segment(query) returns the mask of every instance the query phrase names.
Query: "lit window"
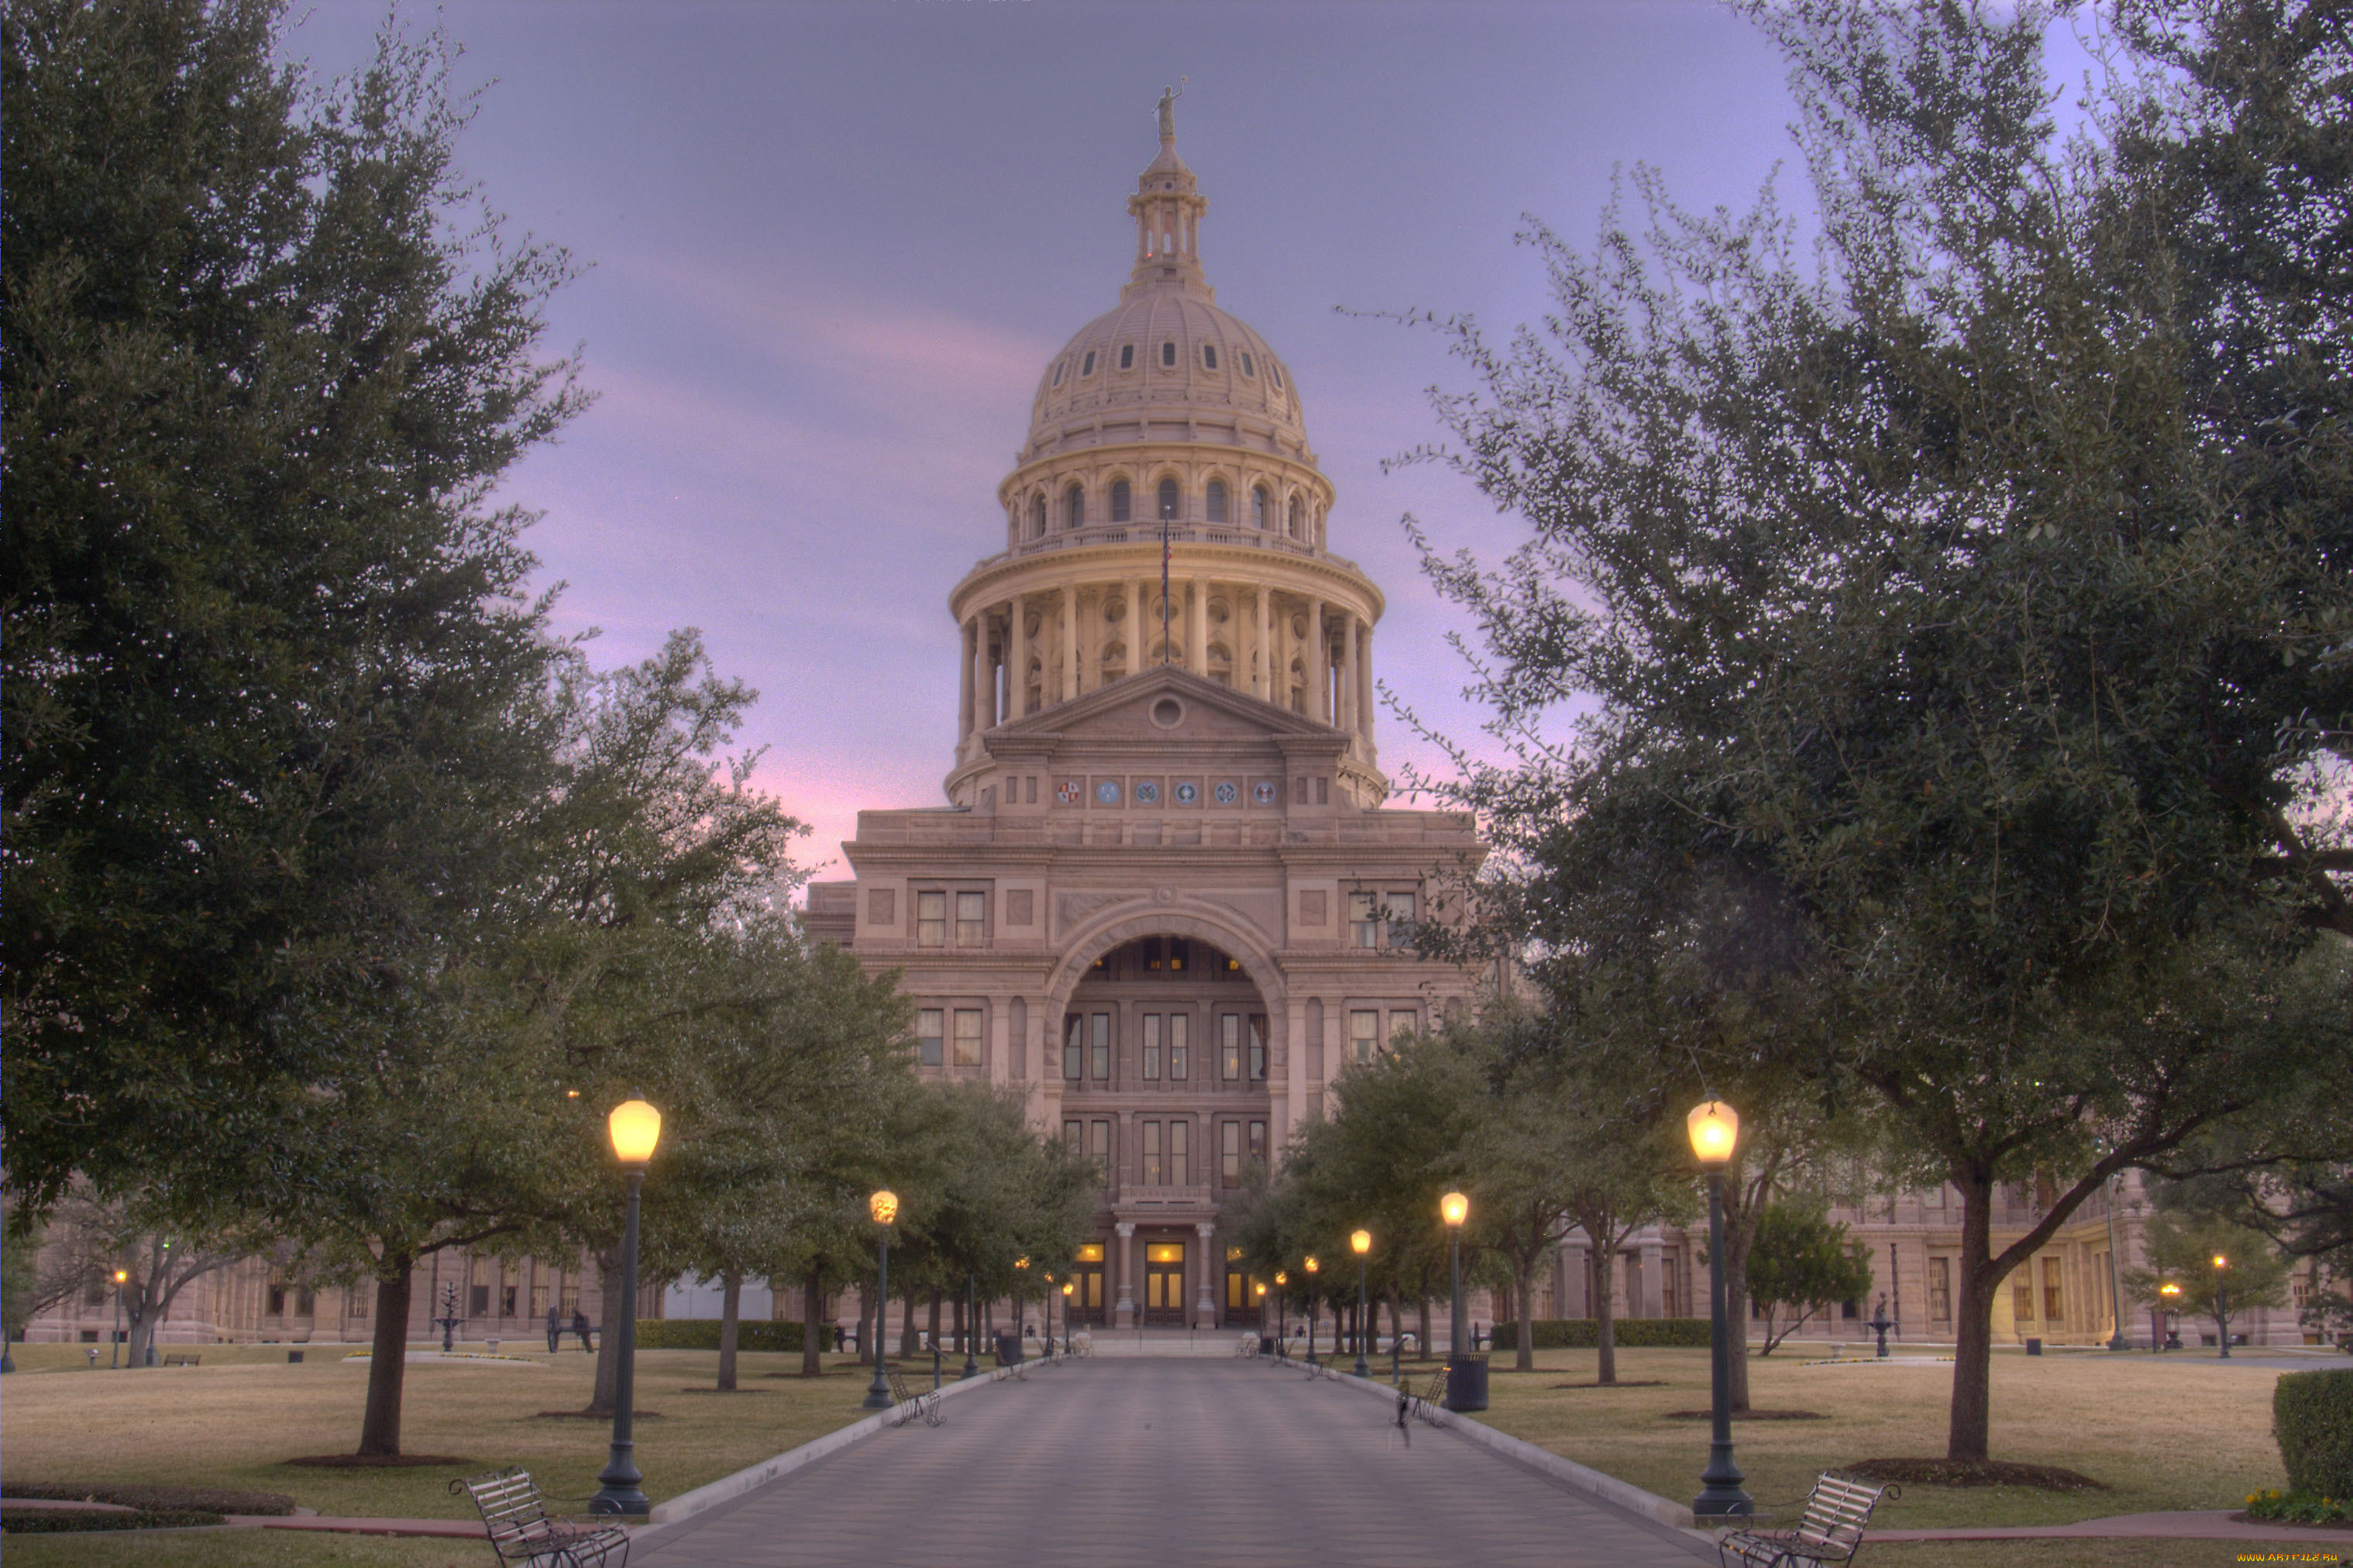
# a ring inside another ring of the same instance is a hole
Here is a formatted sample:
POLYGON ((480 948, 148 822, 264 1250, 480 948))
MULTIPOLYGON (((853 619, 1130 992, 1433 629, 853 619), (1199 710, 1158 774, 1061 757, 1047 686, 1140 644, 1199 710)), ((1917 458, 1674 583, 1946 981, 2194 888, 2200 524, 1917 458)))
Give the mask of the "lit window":
POLYGON ((1095 365, 1096 354, 1095 351, 1090 350, 1085 354, 1082 361, 1081 371, 1082 377, 1092 375, 1095 365))
POLYGON ((1130 521, 1131 518, 1132 492, 1130 483, 1124 479, 1118 479, 1112 485, 1110 521, 1114 523, 1130 521))
POLYGON ((944 891, 923 891, 917 894, 917 940, 919 948, 937 948, 945 946, 946 895, 944 891))
POLYGON ((1215 371, 1219 368, 1217 349, 1214 344, 1204 343, 1202 352, 1205 368, 1210 371, 1215 371))
POLYGON ((960 1067, 978 1067, 982 1062, 982 1009, 955 1009, 954 1023, 954 1064, 960 1067))
POLYGON ((1213 523, 1225 523, 1228 520, 1228 490, 1223 480, 1212 479, 1206 488, 1207 520, 1213 523))
POLYGON ((1240 1016, 1230 1013, 1219 1015, 1219 1054, 1221 1077, 1228 1081, 1239 1080, 1241 1068, 1240 1016))
POLYGON ((1177 1013, 1170 1015, 1167 1021, 1168 1032, 1168 1075, 1171 1080, 1185 1080, 1188 1075, 1187 1062, 1188 1049, 1189 1014, 1177 1013))
POLYGON ((1083 490, 1080 485, 1074 484, 1067 489, 1065 500, 1066 529, 1076 530, 1084 528, 1086 520, 1086 512, 1083 490))
POLYGON ((919 1051, 919 1065, 926 1067, 939 1067, 943 1060, 944 1010, 934 1008, 926 1008, 919 1011, 918 1037, 919 1051))
POLYGON ((1371 1062, 1379 1046, 1380 1015, 1377 1009, 1352 1010, 1349 1016, 1349 1031, 1352 1058, 1360 1065, 1371 1062))
POLYGON ((1157 1015, 1145 1015, 1142 1019, 1142 1038, 1141 1050, 1142 1076, 1145 1080, 1157 1081, 1161 1075, 1161 1016, 1157 1015))
POLYGON ((1165 341, 1162 346, 1161 362, 1164 367, 1173 368, 1176 362, 1176 345, 1173 341, 1165 341))
POLYGON ((1157 489, 1157 503, 1158 518, 1162 521, 1176 521, 1178 515, 1179 489, 1174 478, 1164 478, 1159 483, 1157 489))
POLYGON ((1242 351, 1240 355, 1240 363, 1243 373, 1246 376, 1255 376, 1254 363, 1251 354, 1247 351, 1242 351))
POLYGON ((976 947, 985 944, 986 894, 976 891, 964 891, 956 893, 956 919, 955 940, 958 947, 976 947))
POLYGON ((1124 370, 1133 368, 1134 349, 1133 344, 1125 344, 1121 347, 1119 367, 1124 370))
POLYGON ((1261 531, 1270 528, 1271 500, 1267 491, 1262 486, 1253 489, 1251 524, 1261 531))

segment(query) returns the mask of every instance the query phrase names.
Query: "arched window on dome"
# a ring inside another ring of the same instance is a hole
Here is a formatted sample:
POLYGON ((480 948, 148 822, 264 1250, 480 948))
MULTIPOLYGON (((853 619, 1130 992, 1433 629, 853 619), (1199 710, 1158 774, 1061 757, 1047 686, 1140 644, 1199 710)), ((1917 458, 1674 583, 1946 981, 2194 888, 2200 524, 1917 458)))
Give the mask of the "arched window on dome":
POLYGON ((1208 485, 1206 494, 1207 521, 1213 523, 1224 523, 1228 521, 1228 489, 1222 479, 1211 479, 1208 485))
POLYGON ((1205 369, 1214 372, 1219 368, 1218 352, 1215 344, 1204 343, 1202 350, 1205 369))
POLYGON ((1265 487, 1255 487, 1252 492, 1251 521, 1253 526, 1262 531, 1267 530, 1271 525, 1271 499, 1265 487))
POLYGON ((1288 531, 1291 538, 1297 540, 1303 537, 1305 521, 1303 501, 1296 495, 1291 498, 1289 504, 1288 531))
POLYGON ((1161 355, 1161 363, 1165 368, 1173 368, 1176 363, 1176 343, 1172 341, 1163 341, 1161 355))
POLYGON ((1122 345, 1120 352, 1119 369, 1125 370, 1133 368, 1134 363, 1134 345, 1130 343, 1122 345))
POLYGON ((1073 531, 1084 528, 1086 521, 1086 512, 1083 488, 1074 482, 1065 493, 1065 529, 1073 531))
POLYGON ((1032 498, 1029 517, 1031 540, 1042 539, 1047 531, 1048 511, 1046 498, 1040 493, 1032 498))
POLYGON ((1164 477, 1157 486, 1157 516, 1160 521, 1174 521, 1178 519, 1179 489, 1175 478, 1164 477))
POLYGON ((1110 521, 1114 523, 1131 521, 1132 492, 1129 481, 1123 479, 1114 481, 1111 489, 1110 521))
POLYGON ((1096 351, 1091 349, 1084 354, 1080 374, 1082 378, 1092 375, 1095 367, 1096 351))
POLYGON ((1240 357, 1241 367, 1245 376, 1255 377, 1254 361, 1250 353, 1245 350, 1240 353, 1240 357))
POLYGON ((1067 362, 1058 362, 1055 366, 1050 384, 1055 388, 1059 388, 1067 366, 1067 362))

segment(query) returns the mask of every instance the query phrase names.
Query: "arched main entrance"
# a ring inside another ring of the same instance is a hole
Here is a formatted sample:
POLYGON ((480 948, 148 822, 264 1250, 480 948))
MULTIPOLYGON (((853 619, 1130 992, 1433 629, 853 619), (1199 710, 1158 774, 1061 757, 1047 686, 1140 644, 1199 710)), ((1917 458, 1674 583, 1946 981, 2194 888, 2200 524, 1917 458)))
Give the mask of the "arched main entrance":
POLYGON ((1274 1024, 1268 1005, 1241 961, 1199 934, 1163 931, 1118 941, 1089 962, 1069 991, 1050 1070, 1061 1075, 1061 1136, 1099 1165, 1103 1179, 1101 1219, 1111 1279, 1101 1300, 1087 1292, 1074 1306, 1074 1321, 1115 1326, 1256 1322, 1257 1296, 1221 1230, 1220 1212, 1269 1156, 1274 1024))

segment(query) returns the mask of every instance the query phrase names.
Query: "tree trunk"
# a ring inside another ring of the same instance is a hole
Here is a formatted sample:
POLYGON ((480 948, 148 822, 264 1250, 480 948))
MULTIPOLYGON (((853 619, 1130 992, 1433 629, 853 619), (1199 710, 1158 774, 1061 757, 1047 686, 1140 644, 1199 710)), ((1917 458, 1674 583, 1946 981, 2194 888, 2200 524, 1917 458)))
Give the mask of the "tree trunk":
POLYGON ((741 1272, 731 1271, 723 1274, 723 1310, 719 1336, 719 1361, 716 1385, 718 1392, 732 1392, 737 1389, 737 1359, 742 1279, 741 1272))
POLYGON ((1991 1275, 1989 1240, 1991 1183, 1984 1179, 1955 1182, 1962 1195, 1961 1251, 1957 1268, 1961 1295, 1956 1310, 1956 1351, 1948 1431, 1947 1458, 1956 1460, 1985 1460, 1989 1454, 1990 1321, 1994 1293, 2000 1281, 1991 1275))
POLYGON ((812 1266, 807 1273, 803 1286, 804 1306, 804 1332, 800 1374, 806 1378, 821 1375, 825 1327, 819 1321, 823 1305, 822 1276, 818 1268, 812 1266))
POLYGON ((972 1326, 966 1322, 966 1300, 960 1294, 953 1302, 953 1321, 952 1331, 955 1342, 955 1349, 960 1353, 965 1353, 971 1345, 968 1337, 972 1326))
POLYGON ((126 1362, 128 1366, 134 1368, 144 1366, 148 1346, 153 1338, 156 1313, 144 1303, 133 1308, 127 1325, 126 1362))
POLYGON ((619 1363, 617 1341, 615 1331, 622 1315, 629 1307, 620 1275, 618 1247, 596 1254, 599 1268, 602 1320, 593 1327, 597 1336, 596 1372, 592 1400, 586 1411, 595 1415, 609 1415, 614 1411, 619 1363))
POLYGON ((912 1357, 918 1353, 916 1314, 918 1300, 917 1292, 911 1289, 903 1298, 900 1352, 902 1357, 912 1357))
POLYGON ((1535 1266, 1533 1261, 1523 1262, 1515 1260, 1515 1305, 1518 1321, 1515 1342, 1514 1371, 1525 1373, 1534 1371, 1533 1291, 1535 1266))
POLYGON ((363 1426, 357 1453, 364 1457, 391 1457, 399 1455, 406 1331, 410 1310, 413 1257, 393 1253, 383 1259, 375 1284, 375 1320, 363 1426))
POLYGON ((1423 1296, 1418 1301, 1418 1330, 1417 1360, 1428 1360, 1430 1354, 1432 1310, 1430 1297, 1423 1296))
POLYGON ((936 1353, 942 1350, 943 1312, 944 1301, 942 1293, 935 1290, 931 1293, 928 1305, 927 1324, 931 1346, 936 1353))
MULTIPOLYGON (((1592 1297, 1597 1331, 1597 1384, 1609 1386, 1616 1384, 1614 1333, 1614 1296, 1616 1260, 1613 1242, 1592 1247, 1588 1253, 1595 1278, 1592 1297)), ((1595 1227, 1588 1221, 1588 1236, 1609 1236, 1609 1226, 1595 1227)))

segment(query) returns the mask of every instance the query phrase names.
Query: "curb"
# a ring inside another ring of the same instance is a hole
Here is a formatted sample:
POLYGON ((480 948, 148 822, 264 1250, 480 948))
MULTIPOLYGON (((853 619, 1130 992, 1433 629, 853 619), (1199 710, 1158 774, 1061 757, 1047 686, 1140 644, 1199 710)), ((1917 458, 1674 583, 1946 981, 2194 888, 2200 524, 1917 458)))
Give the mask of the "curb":
MULTIPOLYGON (((1696 1528, 1691 1509, 1500 1432, 1458 1413, 1448 1412, 1447 1426, 1468 1441, 1566 1484, 1596 1496, 1621 1509, 1672 1529, 1688 1531, 1696 1528)), ((1386 1384, 1333 1371, 1328 1379, 1394 1403, 1398 1392, 1386 1384)))

